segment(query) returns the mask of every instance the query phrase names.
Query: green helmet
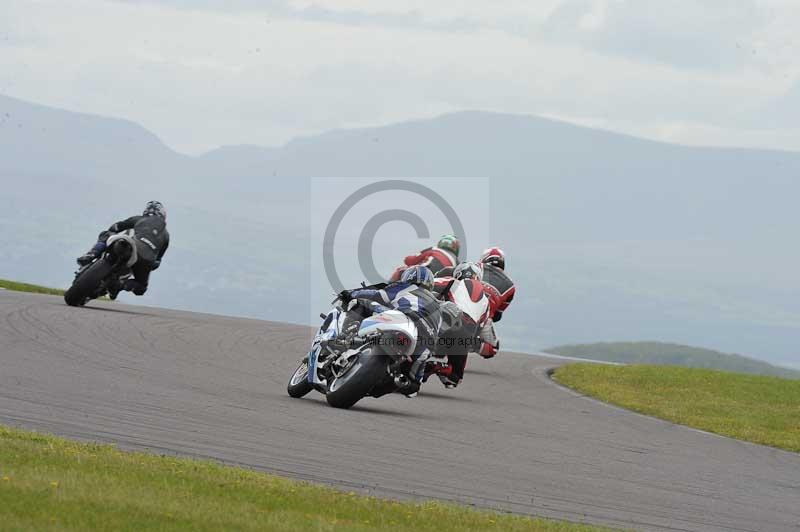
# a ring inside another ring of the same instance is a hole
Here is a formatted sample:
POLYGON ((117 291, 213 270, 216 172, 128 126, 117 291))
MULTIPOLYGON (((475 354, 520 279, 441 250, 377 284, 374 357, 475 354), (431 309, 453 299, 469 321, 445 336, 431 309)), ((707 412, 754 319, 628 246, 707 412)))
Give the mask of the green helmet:
POLYGON ((437 247, 452 252, 457 259, 459 256, 460 248, 460 244, 458 238, 454 235, 448 234, 441 237, 437 244, 437 247))

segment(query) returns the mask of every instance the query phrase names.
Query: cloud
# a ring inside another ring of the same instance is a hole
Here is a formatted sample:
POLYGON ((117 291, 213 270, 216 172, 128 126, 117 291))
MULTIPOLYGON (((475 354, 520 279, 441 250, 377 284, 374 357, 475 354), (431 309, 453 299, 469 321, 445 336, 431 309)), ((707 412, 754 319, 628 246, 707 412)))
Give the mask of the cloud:
POLYGON ((731 2, 724 0, 673 0, 669 2, 650 2, 639 0, 567 0, 554 11, 542 28, 543 35, 561 42, 575 42, 595 50, 682 67, 719 69, 737 66, 752 61, 753 37, 757 30, 767 23, 767 14, 752 1, 731 2))
POLYGON ((226 13, 237 12, 248 12, 259 11, 266 12, 274 10, 285 10, 290 4, 285 0, 113 0, 120 3, 134 6, 147 4, 172 8, 176 9, 195 10, 208 10, 226 13))
MULTIPOLYGON (((739 130, 758 131, 758 145, 769 145, 772 126, 757 114, 800 79, 794 25, 800 18, 795 8, 774 1, 757 3, 759 15, 745 22, 742 9, 705 2, 694 8, 679 1, 662 22, 631 2, 513 1, 490 7, 483 2, 379 2, 363 0, 212 1, 152 0, 145 2, 78 0, 68 3, 48 1, 0 4, 0 35, 14 35, 0 50, 0 93, 69 109, 137 120, 177 149, 196 153, 223 144, 279 144, 295 136, 332 128, 380 124, 468 108, 557 116, 621 131, 692 143, 714 143, 718 139, 744 139, 739 130), (758 55, 744 59, 720 45, 752 34, 758 55), (691 58, 693 46, 704 46, 699 58, 691 58), (713 43, 704 45, 698 36, 705 31, 713 43), (711 25, 714 13, 727 14, 711 25), (641 38, 645 28, 652 38, 641 38)), ((793 139, 783 131, 774 135, 774 147, 800 149, 800 134, 793 139)))
POLYGON ((458 13, 458 6, 443 13, 439 10, 430 10, 428 4, 414 2, 396 3, 338 1, 274 0, 263 2, 255 0, 235 0, 231 1, 209 0, 113 0, 125 4, 136 5, 149 4, 185 10, 202 11, 211 11, 220 13, 243 12, 256 13, 281 18, 321 22, 349 26, 370 26, 390 28, 404 28, 427 29, 437 31, 470 31, 494 26, 484 17, 474 17, 466 13, 458 13))
POLYGON ((785 134, 794 134, 800 122, 800 81, 789 88, 786 92, 757 111, 751 119, 751 123, 758 123, 759 119, 766 120, 776 128, 780 128, 786 130, 785 134))

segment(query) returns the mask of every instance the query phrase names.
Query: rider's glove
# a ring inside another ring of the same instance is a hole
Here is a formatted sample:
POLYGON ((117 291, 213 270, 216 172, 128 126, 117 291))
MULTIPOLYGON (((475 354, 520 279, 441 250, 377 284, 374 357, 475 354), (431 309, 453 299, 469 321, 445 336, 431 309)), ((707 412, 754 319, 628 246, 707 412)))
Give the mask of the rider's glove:
POLYGON ((346 306, 348 302, 352 299, 349 290, 343 290, 338 294, 337 295, 337 299, 341 301, 344 306, 346 306))

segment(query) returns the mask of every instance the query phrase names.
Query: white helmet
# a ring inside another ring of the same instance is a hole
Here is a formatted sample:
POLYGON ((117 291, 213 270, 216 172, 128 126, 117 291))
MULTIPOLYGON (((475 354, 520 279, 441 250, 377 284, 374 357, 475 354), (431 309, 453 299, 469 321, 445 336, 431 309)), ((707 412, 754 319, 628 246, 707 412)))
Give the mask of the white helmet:
POLYGON ((463 262, 456 267, 453 273, 453 276, 456 280, 473 279, 481 281, 483 277, 483 271, 480 265, 472 262, 463 262))
POLYGON ((505 268, 505 254, 502 249, 496 247, 492 247, 487 249, 481 254, 480 261, 483 264, 489 264, 497 267, 504 270, 505 268))

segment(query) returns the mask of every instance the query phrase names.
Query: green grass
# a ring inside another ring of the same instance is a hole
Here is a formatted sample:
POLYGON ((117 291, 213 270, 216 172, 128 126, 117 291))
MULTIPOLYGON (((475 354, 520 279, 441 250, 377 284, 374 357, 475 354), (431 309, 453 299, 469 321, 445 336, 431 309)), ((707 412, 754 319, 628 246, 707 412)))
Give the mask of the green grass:
POLYGON ((607 342, 589 344, 567 345, 545 349, 546 352, 560 355, 631 364, 643 364, 672 365, 775 376, 800 379, 800 371, 779 367, 763 361, 736 354, 725 353, 703 348, 659 342, 607 342))
POLYGON ((558 368, 553 375, 556 381, 598 399, 642 413, 707 431, 764 445, 800 452, 800 381, 774 377, 740 374, 711 370, 661 366, 613 366, 579 363, 558 368))
POLYGON ((55 289, 31 284, 23 283, 0 279, 0 287, 9 290, 23 292, 35 293, 53 295, 63 295, 64 291, 59 289, 55 289))
POLYGON ((4 530, 192 530, 357 531, 475 531, 479 530, 576 532, 601 530, 594 527, 481 511, 436 502, 403 503, 362 496, 238 468, 226 467, 210 462, 119 451, 114 446, 78 443, 59 438, 0 426, 0 527, 4 530))

